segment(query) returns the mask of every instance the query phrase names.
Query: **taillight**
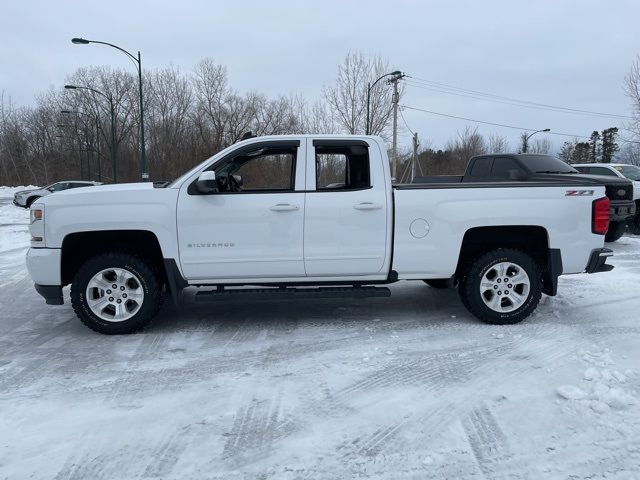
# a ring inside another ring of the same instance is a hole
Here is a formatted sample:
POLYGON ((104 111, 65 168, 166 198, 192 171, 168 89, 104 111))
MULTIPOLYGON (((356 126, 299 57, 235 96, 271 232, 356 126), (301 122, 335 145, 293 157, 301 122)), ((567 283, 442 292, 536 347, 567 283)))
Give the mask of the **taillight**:
POLYGON ((610 201, 606 196, 593 201, 592 216, 592 233, 603 235, 607 233, 609 227, 610 201))

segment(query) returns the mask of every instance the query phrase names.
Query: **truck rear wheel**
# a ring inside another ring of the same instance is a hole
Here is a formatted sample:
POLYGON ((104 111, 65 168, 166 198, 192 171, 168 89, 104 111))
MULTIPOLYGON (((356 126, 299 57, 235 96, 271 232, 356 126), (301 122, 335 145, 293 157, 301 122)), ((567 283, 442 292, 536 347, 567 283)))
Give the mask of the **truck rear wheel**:
POLYGON ((75 275, 71 287, 71 299, 74 310, 82 322, 92 330, 105 334, 121 334, 137 332, 147 326, 157 314, 162 300, 164 287, 157 274, 144 260, 128 254, 120 253, 108 253, 96 256, 86 261, 75 275))
POLYGON ((605 242, 611 243, 616 241, 622 237, 625 232, 626 228, 626 221, 619 221, 617 222, 610 222, 609 228, 605 236, 605 242))
POLYGON ((523 320, 533 312, 539 303, 541 296, 542 276, 539 268, 533 259, 528 255, 520 251, 511 249, 498 249, 485 254, 472 264, 461 283, 460 292, 465 307, 475 316, 486 323, 503 325, 517 323, 523 320))
POLYGON ((636 213, 636 215, 628 221, 628 226, 629 232, 635 235, 640 235, 640 213, 636 213))

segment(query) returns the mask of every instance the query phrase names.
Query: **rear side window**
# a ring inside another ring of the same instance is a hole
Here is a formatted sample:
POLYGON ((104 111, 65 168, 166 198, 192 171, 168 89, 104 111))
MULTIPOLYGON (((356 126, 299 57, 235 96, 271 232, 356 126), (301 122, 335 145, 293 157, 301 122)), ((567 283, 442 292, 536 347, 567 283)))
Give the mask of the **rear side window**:
POLYGON ((491 172, 491 177, 496 179, 505 180, 517 180, 523 178, 524 172, 517 162, 511 158, 505 157, 499 157, 494 160, 491 172))
POLYGON ((591 167, 590 169, 590 173, 594 175, 598 175, 611 176, 617 177, 618 175, 614 172, 607 168, 603 167, 591 167))
POLYGON ((315 146, 316 168, 316 190, 350 190, 365 189, 371 187, 370 166, 368 148, 360 145, 351 146, 315 146))
POLYGON ((478 178, 488 178, 490 175, 491 162, 492 158, 490 157, 486 157, 484 158, 479 158, 475 160, 470 172, 470 176, 478 178))

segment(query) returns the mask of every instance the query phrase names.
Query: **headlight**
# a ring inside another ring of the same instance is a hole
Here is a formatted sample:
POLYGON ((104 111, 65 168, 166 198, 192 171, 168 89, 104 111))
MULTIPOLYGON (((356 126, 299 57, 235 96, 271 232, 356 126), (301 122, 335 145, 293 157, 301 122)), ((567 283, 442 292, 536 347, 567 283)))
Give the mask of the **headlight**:
POLYGON ((42 220, 44 216, 44 210, 41 208, 35 208, 30 210, 30 222, 32 225, 35 221, 42 220))
POLYGON ((44 234, 45 230, 44 221, 44 205, 38 205, 36 206, 32 206, 30 210, 30 223, 29 228, 31 235, 31 247, 39 247, 43 246, 44 242, 44 234))

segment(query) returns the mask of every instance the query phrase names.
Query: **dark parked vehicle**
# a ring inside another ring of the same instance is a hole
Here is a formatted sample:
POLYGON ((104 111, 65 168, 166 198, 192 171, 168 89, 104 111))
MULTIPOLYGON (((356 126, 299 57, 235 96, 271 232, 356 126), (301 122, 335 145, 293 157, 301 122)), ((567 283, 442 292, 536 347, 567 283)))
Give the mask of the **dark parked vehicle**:
POLYGON ((560 181, 565 183, 572 178, 578 179, 583 186, 585 180, 592 181, 594 185, 605 185, 606 194, 611 203, 610 214, 610 228, 604 239, 608 242, 614 242, 622 236, 626 228, 627 220, 635 216, 636 206, 633 197, 633 183, 629 180, 620 177, 582 174, 570 165, 552 156, 536 154, 493 154, 472 157, 467 166, 465 174, 461 176, 428 176, 416 177, 412 183, 467 183, 524 182, 547 183, 560 181))

